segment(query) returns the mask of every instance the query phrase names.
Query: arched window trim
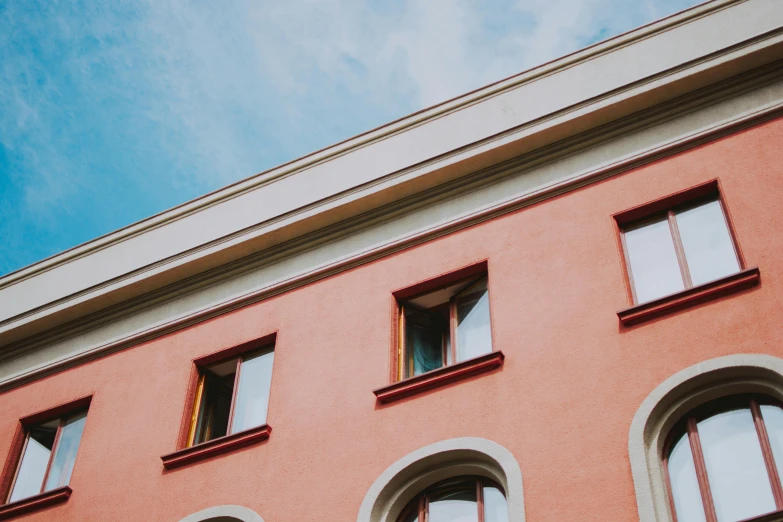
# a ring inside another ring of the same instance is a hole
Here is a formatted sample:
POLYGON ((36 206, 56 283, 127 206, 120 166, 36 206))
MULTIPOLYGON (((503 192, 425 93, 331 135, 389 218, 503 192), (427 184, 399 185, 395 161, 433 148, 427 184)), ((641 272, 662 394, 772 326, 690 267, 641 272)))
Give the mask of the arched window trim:
POLYGON ((243 522, 264 522, 262 517, 252 510, 243 506, 235 505, 222 505, 207 508, 187 516, 180 520, 180 522, 209 522, 215 520, 235 520, 243 522))
POLYGON ((403 457, 383 471, 367 491, 358 513, 357 522, 394 522, 411 499, 423 490, 441 480, 457 476, 476 475, 492 479, 502 487, 506 494, 510 522, 525 522, 522 482, 522 474, 518 464, 512 453, 502 446, 487 439, 472 437, 464 437, 440 441, 418 449, 403 457))
POLYGON ((713 359, 696 364, 683 370, 668 378, 652 391, 642 403, 634 416, 629 433, 629 455, 640 522, 674 522, 668 494, 666 471, 663 464, 664 446, 668 434, 679 420, 690 411, 705 403, 725 396, 743 394, 761 394, 783 402, 783 359, 764 354, 737 354, 713 359))

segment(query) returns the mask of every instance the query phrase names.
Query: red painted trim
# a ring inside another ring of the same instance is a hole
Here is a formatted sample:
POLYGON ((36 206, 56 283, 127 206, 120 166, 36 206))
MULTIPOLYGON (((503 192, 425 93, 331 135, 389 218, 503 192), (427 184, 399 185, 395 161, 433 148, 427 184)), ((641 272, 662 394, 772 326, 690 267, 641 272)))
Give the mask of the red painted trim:
POLYGON ((227 348, 223 348, 219 350, 195 359, 193 361, 198 368, 202 368, 210 365, 214 363, 219 363, 225 361, 234 357, 238 357, 266 347, 272 347, 276 344, 277 336, 277 330, 275 332, 242 344, 227 348))
POLYGON ((486 259, 477 263, 425 280, 395 291, 391 293, 397 300, 406 300, 416 296, 430 292, 471 277, 487 273, 488 269, 488 263, 486 259))
POLYGON ((474 375, 492 370, 502 365, 504 360, 504 354, 500 351, 493 352, 448 366, 443 367, 373 390, 379 402, 387 403, 469 377, 474 375))
POLYGON ((67 416, 89 408, 92 398, 92 394, 66 403, 61 404, 51 408, 35 413, 20 419, 22 425, 26 428, 33 425, 50 421, 57 418, 67 416))
POLYGON ((221 437, 168 454, 161 457, 165 469, 172 469, 200 460, 209 458, 269 439, 272 430, 269 425, 264 425, 221 437))
POLYGON ((703 198, 720 197, 718 180, 714 179, 702 184, 684 190, 632 208, 618 213, 612 216, 619 225, 623 227, 632 223, 652 216, 659 213, 672 209, 681 205, 693 203, 703 198))
POLYGON ((758 268, 753 267, 708 283, 694 287, 642 304, 633 306, 617 312, 620 322, 625 326, 633 325, 682 309, 757 285, 760 280, 760 272, 758 268))
POLYGON ((67 501, 71 495, 72 491, 69 486, 65 486, 7 504, 0 506, 0 520, 5 520, 53 505, 67 501))

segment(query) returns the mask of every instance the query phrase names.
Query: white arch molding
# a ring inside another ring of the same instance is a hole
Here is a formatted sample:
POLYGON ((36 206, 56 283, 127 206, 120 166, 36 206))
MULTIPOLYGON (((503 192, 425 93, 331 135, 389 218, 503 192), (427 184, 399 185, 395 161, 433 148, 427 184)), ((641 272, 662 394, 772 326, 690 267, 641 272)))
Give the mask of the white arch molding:
POLYGON ((634 416, 629 433, 629 454, 640 522, 669 522, 673 520, 666 490, 665 474, 662 463, 663 444, 670 429, 687 412, 701 404, 720 397, 741 393, 762 393, 783 400, 783 359, 764 354, 737 354, 712 359, 689 367, 668 378, 649 394, 634 416))
POLYGON ((394 522, 409 501, 427 487, 441 480, 462 475, 478 475, 487 477, 502 485, 506 492, 509 511, 509 522, 525 522, 521 469, 512 453, 504 447, 490 440, 471 437, 465 437, 440 441, 411 452, 387 468, 375 481, 367 492, 359 510, 357 522, 394 522))
POLYGON ((180 522, 264 522, 262 517, 248 508, 236 505, 222 505, 208 508, 192 514, 180 520, 180 522))

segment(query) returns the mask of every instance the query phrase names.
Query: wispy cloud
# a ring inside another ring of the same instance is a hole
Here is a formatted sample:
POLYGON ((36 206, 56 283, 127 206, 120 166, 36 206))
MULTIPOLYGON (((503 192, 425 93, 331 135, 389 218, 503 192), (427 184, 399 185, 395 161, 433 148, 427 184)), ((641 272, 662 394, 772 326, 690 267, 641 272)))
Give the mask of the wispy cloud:
POLYGON ((85 2, 12 2, 0 4, 0 232, 0 273, 4 273, 231 182, 403 115, 460 94, 694 4, 696 0, 403 0, 395 3, 372 0, 289 0, 285 2, 238 0, 214 2, 166 0, 85 2))

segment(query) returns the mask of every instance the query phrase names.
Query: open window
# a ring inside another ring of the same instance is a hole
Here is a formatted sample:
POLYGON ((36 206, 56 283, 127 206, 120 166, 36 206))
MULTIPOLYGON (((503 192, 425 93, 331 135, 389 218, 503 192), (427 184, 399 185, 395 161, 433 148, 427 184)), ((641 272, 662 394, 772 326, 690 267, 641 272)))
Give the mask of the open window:
POLYGON ((268 404, 274 355, 273 346, 258 351, 230 358, 200 368, 187 442, 187 446, 192 446, 266 424, 268 404))
POLYGON ((492 352, 488 281, 486 273, 465 279, 404 299, 398 299, 399 309, 399 321, 397 371, 397 380, 402 380, 492 352))
POLYGON ((78 412, 43 422, 37 422, 25 426, 24 441, 6 503, 13 503, 66 486, 70 481, 87 416, 87 411, 83 410, 78 412))

